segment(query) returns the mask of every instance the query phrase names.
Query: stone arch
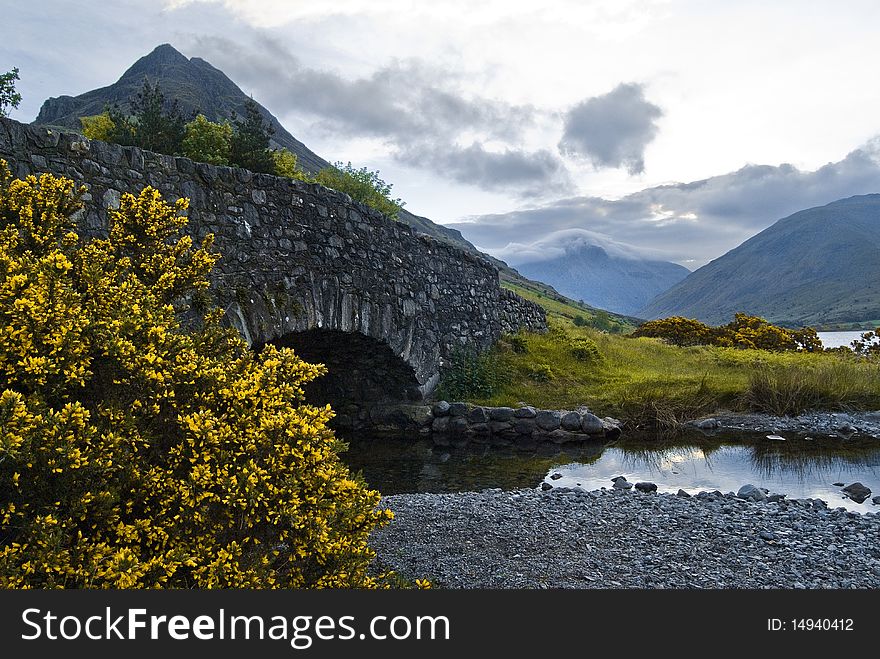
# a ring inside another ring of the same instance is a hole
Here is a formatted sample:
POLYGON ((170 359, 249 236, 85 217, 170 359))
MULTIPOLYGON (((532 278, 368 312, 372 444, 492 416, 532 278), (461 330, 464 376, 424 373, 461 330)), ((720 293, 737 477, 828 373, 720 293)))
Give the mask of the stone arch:
POLYGON ((392 351, 389 345, 361 333, 319 328, 297 332, 292 332, 272 341, 275 345, 292 348, 300 357, 309 362, 325 364, 328 373, 306 386, 306 401, 321 405, 329 403, 337 414, 336 426, 341 427, 356 427, 366 422, 372 409, 382 404, 421 400, 422 396, 413 368, 392 351))
POLYGON ((441 345, 434 327, 437 321, 421 313, 410 299, 377 301, 362 293, 342 287, 332 278, 316 278, 308 272, 303 279, 278 281, 259 288, 253 286, 236 291, 226 286, 221 297, 234 300, 225 304, 227 321, 257 350, 268 343, 294 348, 307 361, 323 363, 328 367, 328 375, 313 383, 308 392, 315 403, 330 403, 340 413, 356 404, 360 410, 372 403, 414 401, 422 400, 432 392, 439 380, 441 345))

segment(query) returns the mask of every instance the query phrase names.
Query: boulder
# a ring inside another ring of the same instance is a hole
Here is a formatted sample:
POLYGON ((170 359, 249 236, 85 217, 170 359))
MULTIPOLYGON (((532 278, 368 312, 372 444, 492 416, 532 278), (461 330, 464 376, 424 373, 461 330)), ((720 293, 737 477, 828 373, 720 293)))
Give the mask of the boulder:
POLYGON ((652 492, 656 492, 658 488, 656 484, 651 482, 637 482, 634 487, 639 491, 647 493, 652 492))
POLYGON ((463 402, 455 402, 450 404, 449 414, 453 416, 466 416, 468 413, 468 405, 463 402))
POLYGON ((442 417, 448 415, 450 411, 450 405, 446 400, 441 400, 433 405, 432 412, 435 417, 442 417))
POLYGON ((870 489, 859 482, 855 482, 843 488, 843 491, 849 498, 858 503, 863 503, 868 498, 871 493, 870 489))
POLYGON ((580 425, 582 432, 589 434, 600 434, 604 433, 605 429, 603 421, 593 414, 588 412, 582 415, 581 418, 580 425))
POLYGON ((561 427, 565 430, 575 432, 581 430, 581 415, 576 412, 570 412, 563 414, 561 420, 561 427))
POLYGON ((519 418, 527 419, 531 419, 536 417, 537 413, 534 407, 530 406, 523 406, 514 411, 514 417, 519 418))
POLYGON ((513 428, 518 435, 526 435, 531 436, 537 427, 534 419, 519 419, 514 424, 513 428))
POLYGON ((510 407, 495 407, 491 408, 487 408, 488 413, 491 421, 509 421, 514 418, 514 409, 510 407))
POLYGON ((617 439, 622 434, 620 421, 611 417, 604 417, 602 421, 605 438, 611 440, 617 439))
POLYGON ((768 498, 766 494, 762 489, 750 484, 746 484, 739 489, 736 495, 738 498, 751 501, 764 501, 768 498))
POLYGON ((711 418, 703 419, 695 423, 696 427, 701 430, 708 431, 716 430, 720 428, 721 424, 717 419, 711 418))
POLYGON ((490 421, 488 425, 492 433, 501 433, 507 431, 512 430, 513 426, 510 421, 490 421))
POLYGON ((474 407, 468 415, 468 419, 470 423, 477 424, 484 424, 489 422, 489 416, 486 411, 483 407, 474 407))
POLYGON ((553 489, 553 486, 545 481, 546 482, 542 482, 541 486, 541 490, 543 491, 547 491, 553 489))
POLYGON ((613 489, 621 489, 628 490, 632 488, 633 484, 629 482, 623 477, 618 477, 620 478, 614 479, 613 489))
POLYGON ((552 431, 557 429, 561 426, 562 412, 555 410, 542 410, 537 413, 535 421, 538 427, 546 431, 552 431))
POLYGON ((450 416, 442 416, 434 419, 432 423, 432 431, 436 433, 444 433, 448 432, 449 428, 450 416))
POLYGON ((676 494, 676 496, 686 498, 691 498, 691 495, 686 491, 680 488, 676 494))

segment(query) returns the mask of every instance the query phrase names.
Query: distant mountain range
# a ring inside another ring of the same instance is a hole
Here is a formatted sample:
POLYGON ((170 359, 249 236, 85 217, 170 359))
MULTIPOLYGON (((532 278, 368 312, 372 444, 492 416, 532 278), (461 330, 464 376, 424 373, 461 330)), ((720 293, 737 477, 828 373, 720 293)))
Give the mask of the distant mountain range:
MULTIPOLYGON (((109 105, 116 104, 127 110, 130 100, 142 89, 144 80, 159 84, 167 99, 176 98, 185 116, 199 111, 212 121, 228 119, 233 112, 243 116, 248 96, 220 70, 198 57, 188 58, 168 44, 163 44, 138 60, 113 84, 75 96, 58 96, 45 101, 34 123, 81 131, 80 117, 99 114, 109 105)), ((562 296, 551 287, 543 283, 530 281, 505 263, 476 249, 459 231, 439 225, 424 217, 403 209, 398 219, 420 232, 456 246, 490 261, 500 269, 501 278, 538 295, 559 300, 562 296)), ((274 128, 273 146, 287 148, 296 155, 300 166, 313 174, 330 163, 309 149, 286 130, 274 115, 258 103, 258 107, 265 120, 274 128)), ((633 320, 620 318, 621 322, 628 325, 633 320)))
POLYGON ((851 197, 799 212, 780 220, 724 255, 695 271, 678 284, 660 294, 636 314, 646 319, 679 315, 696 318, 712 324, 728 322, 737 310, 762 316, 773 322, 791 326, 830 326, 846 324, 880 325, 880 193, 851 197))
POLYGON ((634 315, 657 295, 685 278, 691 271, 675 263, 636 257, 632 255, 622 256, 608 251, 602 245, 581 243, 567 249, 563 253, 544 260, 519 263, 511 258, 512 263, 522 275, 550 284, 562 294, 594 306, 621 314, 634 315))

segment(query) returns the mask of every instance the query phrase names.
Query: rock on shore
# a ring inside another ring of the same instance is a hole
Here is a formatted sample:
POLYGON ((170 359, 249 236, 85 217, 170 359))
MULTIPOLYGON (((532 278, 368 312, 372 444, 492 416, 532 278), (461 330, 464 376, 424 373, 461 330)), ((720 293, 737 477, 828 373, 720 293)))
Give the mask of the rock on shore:
POLYGON ((381 502, 395 512, 395 521, 370 537, 380 567, 393 569, 407 578, 428 577, 441 587, 469 588, 880 588, 880 516, 874 513, 856 514, 840 508, 830 510, 819 500, 785 500, 774 502, 753 502, 715 492, 688 497, 624 490, 585 491, 556 488, 547 491, 527 490, 448 494, 411 494, 386 497, 381 502))
POLYGON ((847 439, 853 437, 880 438, 880 411, 846 413, 834 412, 810 412, 794 417, 777 416, 757 413, 745 414, 726 413, 692 421, 687 424, 708 434, 715 435, 739 434, 745 432, 756 433, 789 434, 817 439, 830 437, 847 439))

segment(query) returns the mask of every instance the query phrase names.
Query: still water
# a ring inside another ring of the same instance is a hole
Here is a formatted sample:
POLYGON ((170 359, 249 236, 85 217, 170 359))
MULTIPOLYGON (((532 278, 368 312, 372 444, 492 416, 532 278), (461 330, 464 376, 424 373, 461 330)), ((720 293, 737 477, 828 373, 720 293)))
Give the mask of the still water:
POLYGON ((825 348, 833 348, 845 346, 849 348, 852 341, 860 338, 862 333, 867 330, 861 331, 848 331, 826 332, 817 332, 818 336, 822 342, 825 348))
POLYGON ((656 483, 659 491, 675 493, 681 488, 692 494, 705 490, 736 491, 746 482, 795 498, 821 498, 832 508, 840 506, 859 512, 880 511, 869 499, 863 505, 843 497, 837 482, 848 484, 858 481, 880 494, 880 445, 877 441, 791 440, 784 443, 755 438, 735 443, 698 439, 672 442, 656 440, 645 441, 625 440, 606 445, 600 442, 570 448, 550 445, 528 452, 507 448, 470 445, 462 448, 436 447, 427 439, 412 440, 379 438, 354 440, 341 458, 355 470, 362 472, 369 485, 385 494, 470 491, 492 488, 508 489, 538 487, 545 481, 556 486, 579 487, 591 490, 612 486, 611 478, 623 474, 630 482, 647 481, 656 483))

